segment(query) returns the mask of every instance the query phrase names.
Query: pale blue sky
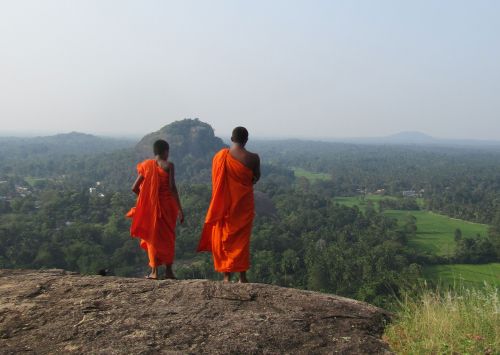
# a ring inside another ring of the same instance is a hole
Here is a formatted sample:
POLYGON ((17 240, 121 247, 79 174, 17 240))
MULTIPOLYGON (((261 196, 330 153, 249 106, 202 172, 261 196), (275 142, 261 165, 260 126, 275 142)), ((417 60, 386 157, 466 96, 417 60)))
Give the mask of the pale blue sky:
POLYGON ((379 136, 407 130, 417 130, 442 138, 500 139, 500 1, 471 0, 359 1, 235 1, 130 1, 116 0, 46 1, 0 0, 0 133, 38 132, 45 133, 76 131, 113 135, 142 135, 177 119, 197 117, 210 123, 219 135, 226 135, 235 125, 246 125, 254 136, 325 137, 379 136))

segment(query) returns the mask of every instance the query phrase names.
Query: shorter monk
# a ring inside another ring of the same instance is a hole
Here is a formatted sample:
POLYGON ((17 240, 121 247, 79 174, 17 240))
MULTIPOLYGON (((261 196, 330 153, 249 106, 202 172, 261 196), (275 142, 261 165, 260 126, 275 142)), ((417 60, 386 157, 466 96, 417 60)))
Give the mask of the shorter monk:
POLYGON ((254 216, 254 204, 253 185, 260 179, 260 160, 259 156, 246 150, 245 146, 248 140, 248 131, 243 127, 236 127, 233 131, 231 139, 232 143, 231 147, 222 149, 213 157, 212 174, 212 199, 206 217, 197 252, 208 251, 212 253, 215 270, 224 274, 224 282, 229 282, 233 272, 240 272, 239 282, 247 283, 246 273, 250 265, 250 239, 254 216))
POLYGON ((145 160, 137 165, 138 176, 133 185, 132 190, 138 197, 135 207, 127 213, 127 217, 132 217, 131 236, 140 238, 140 246, 147 252, 151 269, 147 279, 158 279, 158 266, 166 265, 165 279, 175 279, 172 268, 175 253, 176 223, 178 218, 182 224, 184 217, 175 181, 175 175, 174 164, 168 161, 169 145, 165 140, 157 140, 153 146, 155 158, 145 160))

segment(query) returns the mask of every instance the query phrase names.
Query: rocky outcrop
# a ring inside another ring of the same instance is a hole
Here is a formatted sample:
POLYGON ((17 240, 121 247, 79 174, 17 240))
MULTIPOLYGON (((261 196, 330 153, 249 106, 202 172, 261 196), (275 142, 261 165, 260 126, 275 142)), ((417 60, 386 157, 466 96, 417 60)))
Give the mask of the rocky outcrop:
POLYGON ((221 138, 215 136, 213 128, 207 123, 203 122, 198 119, 185 119, 170 123, 157 131, 148 134, 141 139, 135 147, 135 155, 137 161, 153 157, 153 152, 152 147, 154 142, 159 139, 164 139, 170 144, 170 151, 169 160, 176 164, 176 176, 179 181, 197 183, 206 183, 210 182, 211 172, 211 164, 214 154, 226 146, 221 138))
POLYGON ((311 353, 381 354, 389 351, 380 337, 389 315, 383 310, 368 304, 336 296, 262 284, 227 284, 206 280, 162 281, 128 278, 93 276, 83 276, 58 270, 33 271, 21 270, 0 270, 0 353, 84 353, 107 354, 208 353, 240 354, 311 353))
POLYGON ((170 143, 170 158, 175 162, 183 161, 186 156, 190 156, 193 159, 204 159, 211 163, 211 158, 218 150, 222 149, 225 145, 221 139, 215 136, 213 128, 208 124, 197 119, 183 119, 185 120, 176 121, 163 127, 159 130, 148 134, 141 139, 136 146, 135 150, 141 159, 153 156, 152 147, 153 143, 159 139, 163 139, 170 143))

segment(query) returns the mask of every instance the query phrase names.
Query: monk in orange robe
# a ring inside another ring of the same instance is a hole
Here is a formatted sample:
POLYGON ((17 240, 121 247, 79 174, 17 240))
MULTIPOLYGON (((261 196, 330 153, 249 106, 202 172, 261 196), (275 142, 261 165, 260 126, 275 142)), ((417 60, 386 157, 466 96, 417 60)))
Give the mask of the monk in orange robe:
POLYGON ((253 186, 260 177, 260 160, 259 156, 246 150, 245 146, 248 140, 248 131, 243 127, 238 127, 233 130, 231 139, 232 143, 231 147, 222 149, 213 157, 212 174, 212 199, 206 217, 197 252, 208 251, 212 253, 215 270, 224 274, 224 282, 229 282, 232 272, 240 272, 240 282, 247 282, 246 273, 250 265, 250 255, 249 250, 252 227, 254 216, 254 203, 253 186))
POLYGON ((165 279, 175 279, 172 269, 175 251, 175 231, 177 219, 183 224, 184 217, 175 181, 174 164, 168 161, 169 145, 165 140, 159 140, 154 143, 153 147, 155 158, 145 160, 137 165, 138 176, 132 187, 133 192, 138 195, 136 205, 127 213, 127 217, 132 218, 131 235, 140 239, 140 246, 147 252, 151 271, 147 278, 158 279, 158 268, 161 264, 166 266, 165 279))

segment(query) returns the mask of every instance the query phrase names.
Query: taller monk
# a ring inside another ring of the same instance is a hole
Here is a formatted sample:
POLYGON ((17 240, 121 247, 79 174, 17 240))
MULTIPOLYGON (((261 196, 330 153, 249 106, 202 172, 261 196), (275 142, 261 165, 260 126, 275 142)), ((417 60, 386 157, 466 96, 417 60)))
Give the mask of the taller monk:
POLYGON ((140 239, 140 245, 147 253, 151 270, 147 278, 152 279, 158 279, 158 266, 166 265, 165 278, 170 279, 175 279, 172 269, 175 251, 175 231, 177 219, 183 224, 184 217, 175 181, 175 175, 174 164, 168 161, 169 151, 169 144, 163 140, 158 140, 153 144, 154 159, 147 159, 137 165, 138 176, 132 187, 133 192, 138 195, 136 205, 127 213, 127 217, 132 218, 131 235, 140 239))
POLYGON ((212 174, 212 199, 206 217, 197 252, 208 251, 212 253, 215 270, 224 274, 224 282, 229 282, 233 272, 240 272, 239 282, 247 283, 246 273, 250 265, 250 255, 249 251, 254 213, 254 204, 253 185, 260 179, 260 160, 259 156, 246 150, 245 146, 248 140, 248 130, 243 127, 237 127, 233 130, 231 139, 232 143, 231 147, 222 149, 213 157, 212 174))

